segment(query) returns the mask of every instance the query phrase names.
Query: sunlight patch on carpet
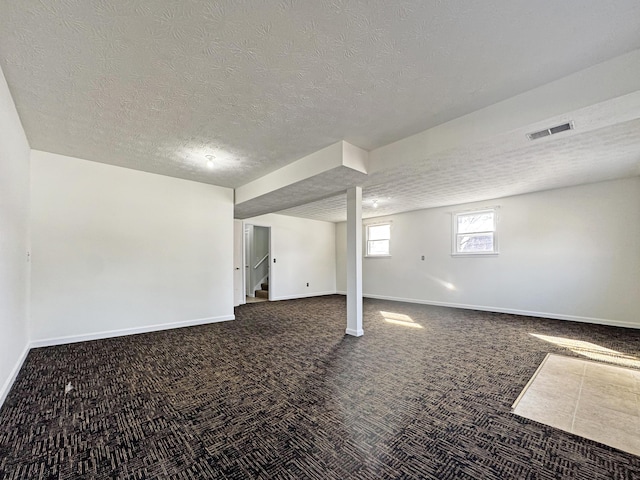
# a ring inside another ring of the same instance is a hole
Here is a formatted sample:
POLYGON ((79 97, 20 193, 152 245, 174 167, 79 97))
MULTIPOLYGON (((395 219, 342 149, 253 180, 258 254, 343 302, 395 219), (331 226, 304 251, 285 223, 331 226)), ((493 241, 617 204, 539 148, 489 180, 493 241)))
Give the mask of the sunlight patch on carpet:
POLYGON ((409 315, 394 312, 390 312, 380 311, 380 313, 383 317, 386 322, 392 324, 397 325, 414 328, 423 328, 421 324, 416 323, 409 315))
POLYGON ((640 360, 637 356, 629 355, 589 342, 569 338, 530 333, 530 335, 539 339, 568 349, 573 352, 593 360, 606 362, 626 367, 640 368, 640 360))

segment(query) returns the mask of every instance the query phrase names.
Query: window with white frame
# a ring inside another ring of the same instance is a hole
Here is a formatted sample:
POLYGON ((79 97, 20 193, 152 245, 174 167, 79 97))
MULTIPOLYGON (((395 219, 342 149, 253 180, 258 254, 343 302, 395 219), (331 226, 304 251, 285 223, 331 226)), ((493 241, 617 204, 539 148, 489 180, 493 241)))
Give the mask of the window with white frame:
POLYGON ((497 243, 497 212, 496 208, 490 208, 481 210, 455 213, 453 215, 453 243, 452 254, 457 255, 473 255, 494 254, 498 254, 497 243))
POLYGON ((391 224, 374 224, 366 226, 366 235, 367 239, 366 256, 390 256, 390 238, 391 224))

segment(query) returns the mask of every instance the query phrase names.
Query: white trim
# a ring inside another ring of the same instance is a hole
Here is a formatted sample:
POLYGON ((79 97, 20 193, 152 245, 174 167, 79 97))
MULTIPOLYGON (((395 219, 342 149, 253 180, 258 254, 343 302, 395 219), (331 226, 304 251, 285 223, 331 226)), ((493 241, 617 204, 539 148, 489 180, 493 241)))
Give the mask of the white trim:
POLYGON ((385 257, 391 257, 390 241, 391 237, 391 222, 381 222, 379 223, 365 224, 365 232, 366 236, 365 243, 366 246, 364 258, 385 257), (370 240, 369 239, 369 227, 375 227, 384 226, 389 225, 389 237, 385 239, 370 240), (385 240, 388 242, 388 253, 384 254, 369 254, 369 246, 370 242, 377 241, 383 241, 385 240))
POLYGON ((30 344, 27 344, 24 349, 14 366, 9 376, 0 390, 0 407, 2 406, 12 387, 19 373, 30 350, 31 346, 30 344))
POLYGON ((396 301, 410 303, 423 304, 448 307, 492 312, 544 318, 596 324, 636 329, 640 329, 640 323, 635 323, 601 318, 585 317, 547 312, 539 312, 497 307, 462 304, 416 299, 404 298, 370 294, 363 294, 363 297, 368 298, 396 301))
POLYGON ((475 209, 463 211, 456 211, 451 213, 452 245, 451 255, 455 257, 482 256, 490 255, 495 256, 499 256, 498 229, 498 213, 500 206, 479 209, 475 209), (469 235, 476 235, 486 233, 493 233, 493 250, 486 252, 479 251, 469 252, 464 252, 458 251, 458 236, 463 234, 458 234, 458 216, 468 216, 476 214, 480 214, 490 212, 493 214, 493 231, 484 231, 468 232, 469 235))
POLYGON ((318 296, 332 295, 336 293, 335 291, 328 291, 324 292, 320 292, 310 293, 291 295, 281 296, 275 297, 269 300, 275 301, 282 300, 287 300, 305 298, 313 297, 318 296))
POLYGON ((345 291, 336 291, 335 294, 344 295, 346 296, 347 294, 347 292, 345 291))
POLYGON ((362 329, 356 330, 354 330, 347 328, 345 332, 348 336, 349 335, 357 337, 362 336, 364 333, 362 329))
POLYGON ((87 341, 152 332, 178 328, 200 325, 225 321, 234 320, 236 315, 221 316, 190 320, 161 324, 115 330, 99 332, 94 333, 59 337, 37 340, 31 342, 31 348, 35 348, 87 341))
POLYGON ((516 407, 535 379, 548 359, 552 354, 548 352, 547 354, 532 376, 511 406, 512 414, 516 407))

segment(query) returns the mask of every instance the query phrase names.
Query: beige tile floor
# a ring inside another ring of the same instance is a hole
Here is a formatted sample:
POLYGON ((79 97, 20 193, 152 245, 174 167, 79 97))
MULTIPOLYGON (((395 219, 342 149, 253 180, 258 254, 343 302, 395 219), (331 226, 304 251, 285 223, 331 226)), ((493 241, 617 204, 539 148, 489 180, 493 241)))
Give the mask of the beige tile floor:
POLYGON ((268 302, 269 300, 265 298, 257 297, 252 297, 246 296, 246 303, 253 303, 268 302))
POLYGON ((624 451, 640 456, 640 370, 609 365, 587 360, 553 354, 549 353, 512 407, 514 414, 599 442, 624 451))

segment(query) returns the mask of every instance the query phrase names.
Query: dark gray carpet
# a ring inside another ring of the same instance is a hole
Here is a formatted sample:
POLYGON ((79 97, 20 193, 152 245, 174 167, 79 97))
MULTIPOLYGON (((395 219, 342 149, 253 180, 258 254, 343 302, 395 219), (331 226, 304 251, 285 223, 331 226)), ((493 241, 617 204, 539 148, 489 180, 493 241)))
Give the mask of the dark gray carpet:
POLYGON ((568 322, 365 299, 365 337, 345 337, 345 299, 339 295, 309 299, 246 305, 236 309, 237 321, 32 350, 0 414, 0 479, 76 478, 123 479, 277 478, 352 479, 426 478, 431 479, 640 479, 640 458, 510 414, 510 407, 547 352, 572 353, 529 335, 534 333, 578 339, 640 357, 640 331, 568 322), (414 328, 383 320, 380 310, 406 315, 424 328, 414 328), (68 381, 74 388, 65 394, 68 381))

